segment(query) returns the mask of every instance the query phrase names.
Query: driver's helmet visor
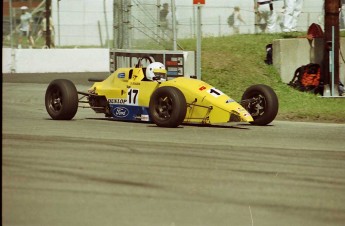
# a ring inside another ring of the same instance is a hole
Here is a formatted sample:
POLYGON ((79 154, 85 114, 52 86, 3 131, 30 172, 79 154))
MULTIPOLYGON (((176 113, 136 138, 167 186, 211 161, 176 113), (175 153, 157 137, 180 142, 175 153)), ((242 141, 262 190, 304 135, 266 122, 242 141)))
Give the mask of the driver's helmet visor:
POLYGON ((166 80, 167 78, 167 71, 164 69, 154 69, 153 74, 154 72, 155 77, 152 79, 157 80, 166 80))

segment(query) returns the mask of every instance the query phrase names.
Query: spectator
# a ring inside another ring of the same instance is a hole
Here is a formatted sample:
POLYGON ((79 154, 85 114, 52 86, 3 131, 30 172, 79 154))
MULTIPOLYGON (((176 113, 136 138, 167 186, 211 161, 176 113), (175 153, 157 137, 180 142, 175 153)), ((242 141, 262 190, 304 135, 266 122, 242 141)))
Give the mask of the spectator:
POLYGON ((254 5, 255 21, 255 33, 258 33, 259 32, 258 28, 259 30, 260 28, 260 32, 264 32, 266 28, 267 24, 264 21, 262 17, 258 11, 258 5, 257 0, 254 0, 254 5))
POLYGON ((241 14, 240 13, 240 9, 237 5, 235 8, 234 6, 234 11, 228 18, 228 22, 229 26, 233 28, 234 32, 234 34, 239 34, 240 32, 240 26, 241 24, 245 24, 245 22, 242 18, 241 14))
POLYGON ((173 31, 172 14, 169 9, 170 8, 168 3, 164 3, 163 6, 163 7, 160 11, 160 24, 162 36, 165 41, 169 41, 168 42, 173 40, 173 35, 174 35, 173 31))
POLYGON ((259 15, 260 20, 259 23, 262 24, 266 24, 265 31, 265 32, 272 33, 276 32, 277 22, 277 15, 273 7, 273 1, 271 0, 257 0, 257 12, 259 15))
POLYGON ((167 17, 169 13, 169 5, 168 3, 164 3, 163 5, 163 9, 160 10, 160 25, 163 30, 169 29, 168 28, 168 19, 167 17))
POLYGON ((280 31, 283 31, 284 27, 284 17, 285 11, 285 7, 284 5, 278 13, 277 18, 277 22, 280 28, 280 31))
POLYGON ((34 46, 34 42, 33 38, 31 34, 32 21, 32 17, 31 13, 28 12, 28 8, 27 6, 23 6, 19 9, 21 9, 20 24, 19 33, 20 31, 18 42, 18 48, 22 48, 23 40, 24 37, 30 44, 29 48, 33 48, 34 46))
POLYGON ((283 32, 288 32, 297 31, 297 28, 298 18, 301 13, 303 5, 303 0, 284 0, 285 13, 284 16, 283 32))
MULTIPOLYGON (((39 32, 39 36, 41 36, 45 38, 47 37, 47 23, 46 16, 46 12, 45 10, 43 20, 42 18, 41 28, 39 32)), ((49 22, 49 27, 50 35, 51 47, 54 48, 55 48, 54 39, 54 25, 52 17, 50 15, 49 22)))

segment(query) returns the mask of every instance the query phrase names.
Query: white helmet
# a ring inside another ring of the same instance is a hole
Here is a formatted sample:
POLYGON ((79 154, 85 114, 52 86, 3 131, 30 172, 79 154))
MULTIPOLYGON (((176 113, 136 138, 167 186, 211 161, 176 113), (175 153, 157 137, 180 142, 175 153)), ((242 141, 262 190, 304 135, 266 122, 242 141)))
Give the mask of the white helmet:
POLYGON ((167 71, 162 63, 158 62, 154 62, 154 63, 149 64, 146 69, 146 75, 147 79, 155 81, 166 81, 167 79, 167 71))

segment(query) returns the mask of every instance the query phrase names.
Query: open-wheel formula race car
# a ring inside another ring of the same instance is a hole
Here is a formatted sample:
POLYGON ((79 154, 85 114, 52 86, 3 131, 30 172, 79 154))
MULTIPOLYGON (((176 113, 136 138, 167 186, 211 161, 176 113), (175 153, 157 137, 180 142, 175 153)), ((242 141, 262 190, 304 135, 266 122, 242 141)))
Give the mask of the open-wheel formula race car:
POLYGON ((179 77, 167 80, 167 72, 163 64, 156 62, 151 62, 146 68, 140 67, 140 60, 134 68, 119 68, 103 81, 88 80, 95 83, 85 92, 77 91, 76 86, 70 80, 62 79, 53 80, 48 86, 45 95, 45 104, 48 114, 55 120, 71 120, 77 112, 78 107, 89 107, 97 113, 103 113, 106 117, 124 121, 141 121, 152 122, 161 127, 177 127, 183 123, 217 124, 231 122, 247 122, 254 125, 267 125, 275 119, 278 111, 278 99, 273 89, 266 85, 260 84, 251 86, 243 93, 241 101, 237 102, 213 86, 195 78, 179 77))

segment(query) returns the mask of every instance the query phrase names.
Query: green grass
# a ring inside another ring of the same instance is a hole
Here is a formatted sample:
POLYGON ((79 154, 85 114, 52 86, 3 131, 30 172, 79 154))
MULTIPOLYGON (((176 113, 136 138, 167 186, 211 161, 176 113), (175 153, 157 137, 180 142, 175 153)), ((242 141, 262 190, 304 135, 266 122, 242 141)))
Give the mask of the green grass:
MULTIPOLYGON (((277 119, 284 120, 306 121, 327 122, 345 123, 345 98, 323 98, 314 94, 306 93, 295 90, 282 82, 277 70, 273 66, 267 65, 263 62, 266 56, 265 46, 270 43, 275 39, 299 37, 304 34, 295 34, 295 36, 287 36, 283 34, 259 34, 257 35, 238 35, 215 38, 204 38, 202 41, 202 80, 215 86, 236 100, 240 100, 245 89, 251 85, 256 84, 266 84, 272 87, 278 95, 279 101, 279 111, 277 119)), ((195 40, 183 40, 179 43, 186 49, 191 50, 195 50, 195 40)), ((344 31, 341 35, 344 36, 344 31)))

